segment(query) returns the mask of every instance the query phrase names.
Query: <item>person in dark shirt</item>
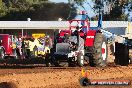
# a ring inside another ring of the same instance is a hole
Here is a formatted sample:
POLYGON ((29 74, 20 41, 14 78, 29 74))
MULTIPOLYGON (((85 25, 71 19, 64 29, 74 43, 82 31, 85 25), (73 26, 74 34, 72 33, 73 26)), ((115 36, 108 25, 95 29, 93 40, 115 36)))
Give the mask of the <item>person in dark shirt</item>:
POLYGON ((77 26, 76 29, 72 34, 72 36, 77 36, 77 47, 79 43, 79 32, 81 27, 77 26))

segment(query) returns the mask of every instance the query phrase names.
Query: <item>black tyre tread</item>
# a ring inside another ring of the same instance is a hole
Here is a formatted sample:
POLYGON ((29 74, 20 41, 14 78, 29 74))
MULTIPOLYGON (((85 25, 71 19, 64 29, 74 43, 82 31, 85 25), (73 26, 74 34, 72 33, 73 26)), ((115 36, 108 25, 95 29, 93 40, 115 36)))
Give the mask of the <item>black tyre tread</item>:
MULTIPOLYGON (((93 51, 94 53, 93 53, 92 58, 90 58, 90 64, 91 66, 103 67, 106 66, 106 61, 103 61, 101 53, 102 54, 102 50, 101 49, 102 48, 102 43, 103 43, 103 41, 106 41, 104 40, 104 36, 102 35, 102 33, 97 33, 95 37, 95 40, 94 40, 94 48, 93 51)), ((106 45, 107 45, 107 44, 106 45)), ((106 46, 107 47, 107 46, 106 46)), ((107 51, 106 52, 107 52, 107 51)))

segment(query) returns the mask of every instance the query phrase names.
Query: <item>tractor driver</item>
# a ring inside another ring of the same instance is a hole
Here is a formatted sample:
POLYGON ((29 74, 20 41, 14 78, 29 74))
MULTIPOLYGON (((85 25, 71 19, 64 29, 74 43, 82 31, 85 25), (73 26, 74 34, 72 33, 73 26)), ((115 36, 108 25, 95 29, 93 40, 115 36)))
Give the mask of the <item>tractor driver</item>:
POLYGON ((79 45, 79 32, 80 32, 82 27, 79 27, 77 24, 76 29, 76 30, 72 32, 72 36, 76 36, 77 38, 77 44, 71 43, 72 45, 73 48, 74 46, 75 51, 79 45))
POLYGON ((77 45, 73 42, 71 42, 70 47, 72 51, 76 51, 77 49, 77 45))
POLYGON ((76 28, 77 29, 72 32, 72 36, 78 36, 78 32, 80 28, 78 25, 76 28))
POLYGON ((76 28, 72 33, 73 36, 79 36, 79 32, 84 32, 82 30, 82 26, 78 25, 77 24, 76 28))

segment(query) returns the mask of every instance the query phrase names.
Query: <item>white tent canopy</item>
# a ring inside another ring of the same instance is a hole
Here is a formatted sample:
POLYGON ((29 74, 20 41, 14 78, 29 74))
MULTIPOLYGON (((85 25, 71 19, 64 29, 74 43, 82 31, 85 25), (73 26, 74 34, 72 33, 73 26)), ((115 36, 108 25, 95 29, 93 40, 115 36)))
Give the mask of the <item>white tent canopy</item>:
MULTIPOLYGON (((68 29, 70 24, 69 23, 68 21, 0 21, 0 29, 68 29)), ((104 21, 102 22, 102 26, 103 28, 114 27, 127 27, 127 21, 104 21)), ((98 21, 91 21, 90 23, 90 27, 97 27, 98 21)))

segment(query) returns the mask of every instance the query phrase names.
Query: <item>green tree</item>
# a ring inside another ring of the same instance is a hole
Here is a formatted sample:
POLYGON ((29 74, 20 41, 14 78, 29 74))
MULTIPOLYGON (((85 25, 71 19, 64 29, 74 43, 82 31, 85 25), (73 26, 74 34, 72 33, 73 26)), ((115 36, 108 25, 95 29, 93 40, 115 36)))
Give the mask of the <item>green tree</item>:
POLYGON ((70 4, 71 3, 78 4, 79 5, 83 5, 83 2, 87 0, 68 0, 70 4))
POLYGON ((128 6, 131 2, 132 0, 129 0, 129 3, 128 0, 93 0, 93 1, 95 4, 94 8, 97 10, 99 5, 101 5, 105 7, 104 10, 106 8, 110 8, 110 10, 106 12, 104 12, 103 17, 104 20, 127 20, 127 17, 128 15, 124 13, 126 9, 130 8, 128 6))
POLYGON ((40 3, 42 4, 38 3, 40 4, 36 3, 38 4, 32 4, 29 9, 23 9, 25 10, 18 8, 20 9, 11 9, 11 6, 10 8, 10 12, 6 15, 0 18, 0 20, 28 20, 26 19, 30 17, 33 20, 59 20, 57 19, 61 17, 62 18, 64 19, 62 20, 66 20, 74 18, 76 15, 76 8, 74 7, 71 8, 69 4, 67 3, 40 3), (31 8, 32 6, 32 10, 31 8))
POLYGON ((6 15, 6 14, 8 11, 8 10, 5 5, 6 4, 1 1, 3 0, 0 0, 0 17, 6 15))
POLYGON ((0 0, 0 15, 1 13, 0 17, 1 16, 5 15, 11 12, 12 14, 13 11, 17 11, 20 12, 18 11, 22 12, 26 11, 30 9, 32 9, 33 11, 34 7, 32 6, 37 5, 38 5, 38 6, 42 4, 47 1, 49 0, 0 0))

